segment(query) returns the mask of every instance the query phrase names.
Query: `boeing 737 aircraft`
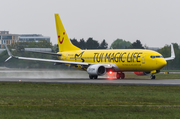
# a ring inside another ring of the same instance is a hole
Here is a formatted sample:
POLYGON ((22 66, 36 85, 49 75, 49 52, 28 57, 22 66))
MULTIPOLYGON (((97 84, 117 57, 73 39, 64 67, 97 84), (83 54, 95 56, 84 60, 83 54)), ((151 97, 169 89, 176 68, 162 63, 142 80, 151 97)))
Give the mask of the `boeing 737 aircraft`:
POLYGON ((46 59, 32 58, 25 57, 13 56, 5 44, 9 57, 5 62, 9 60, 9 59, 13 57, 19 59, 29 60, 42 61, 66 64, 72 67, 86 71, 89 75, 90 80, 91 79, 97 79, 99 75, 100 76, 104 75, 107 72, 114 72, 118 73, 116 75, 117 79, 124 79, 126 74, 122 73, 126 71, 130 72, 134 72, 137 75, 144 75, 151 74, 151 79, 155 79, 155 75, 153 74, 159 73, 162 68, 167 64, 166 60, 173 60, 175 57, 173 46, 171 43, 171 57, 167 58, 163 58, 163 56, 159 53, 151 50, 137 49, 125 49, 121 50, 119 49, 115 50, 111 49, 105 50, 82 50, 79 48, 73 45, 69 39, 62 23, 58 14, 55 14, 55 18, 56 26, 59 51, 58 53, 51 53, 43 52, 43 53, 57 56, 59 60, 46 59))

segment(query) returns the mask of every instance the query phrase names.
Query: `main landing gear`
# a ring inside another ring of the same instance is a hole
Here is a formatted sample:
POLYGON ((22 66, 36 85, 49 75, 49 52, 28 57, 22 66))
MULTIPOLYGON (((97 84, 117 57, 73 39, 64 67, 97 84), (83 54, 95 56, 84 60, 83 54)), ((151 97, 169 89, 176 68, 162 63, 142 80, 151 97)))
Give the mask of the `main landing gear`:
POLYGON ((125 78, 125 74, 121 72, 117 72, 116 77, 118 79, 124 79, 125 78))
POLYGON ((96 75, 89 75, 89 78, 92 79, 97 79, 99 77, 96 75))
POLYGON ((153 73, 150 77, 151 79, 155 79, 155 75, 153 73))

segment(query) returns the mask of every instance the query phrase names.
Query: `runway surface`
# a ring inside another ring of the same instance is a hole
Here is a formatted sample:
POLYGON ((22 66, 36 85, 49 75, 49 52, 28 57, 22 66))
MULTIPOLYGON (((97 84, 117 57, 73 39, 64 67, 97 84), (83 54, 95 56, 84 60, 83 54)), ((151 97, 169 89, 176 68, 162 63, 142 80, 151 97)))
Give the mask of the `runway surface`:
POLYGON ((75 70, 71 71, 48 70, 11 70, 8 69, 4 70, 0 70, 0 82, 24 82, 43 83, 74 83, 93 84, 104 84, 123 85, 176 85, 180 86, 180 79, 157 79, 153 80, 147 79, 125 79, 105 78, 108 76, 104 76, 97 79, 91 79, 87 78, 88 76, 88 74, 86 72, 80 71, 75 70))
POLYGON ((159 79, 155 80, 145 79, 108 79, 104 78, 96 79, 80 78, 77 79, 73 78, 16 78, 8 77, 0 77, 0 82, 24 82, 41 83, 71 83, 88 84, 105 84, 122 85, 175 85, 180 86, 180 79, 159 79))

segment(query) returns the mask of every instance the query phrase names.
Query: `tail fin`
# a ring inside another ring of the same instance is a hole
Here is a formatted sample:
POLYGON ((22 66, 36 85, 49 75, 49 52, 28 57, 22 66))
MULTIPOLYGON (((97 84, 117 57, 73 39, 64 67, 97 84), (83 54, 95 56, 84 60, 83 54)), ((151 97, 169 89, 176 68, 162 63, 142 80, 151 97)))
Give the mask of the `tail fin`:
POLYGON ((81 49, 73 45, 69 39, 62 23, 60 19, 59 14, 55 14, 55 20, 56 24, 57 36, 58 40, 59 52, 70 51, 77 50, 81 50, 81 49))

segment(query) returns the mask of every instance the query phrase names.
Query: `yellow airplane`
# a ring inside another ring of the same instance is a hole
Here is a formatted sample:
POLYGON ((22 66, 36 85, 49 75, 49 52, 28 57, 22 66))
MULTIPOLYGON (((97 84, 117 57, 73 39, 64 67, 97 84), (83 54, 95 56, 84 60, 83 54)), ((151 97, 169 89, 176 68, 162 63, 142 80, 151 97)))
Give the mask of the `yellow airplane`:
POLYGON ((59 51, 58 53, 51 53, 43 52, 43 53, 57 56, 59 60, 46 59, 32 58, 25 57, 13 56, 9 50, 5 44, 5 46, 8 52, 9 57, 5 62, 9 60, 9 59, 13 57, 19 59, 42 61, 58 63, 63 63, 75 68, 87 71, 88 74, 90 79, 97 79, 99 75, 100 76, 104 75, 107 72, 111 73, 116 71, 116 75, 117 79, 124 79, 126 74, 122 73, 126 71, 130 72, 134 72, 137 75, 144 75, 151 74, 151 79, 155 79, 155 75, 153 74, 159 73, 162 68, 167 64, 166 60, 173 60, 175 57, 173 45, 171 43, 171 57, 167 58, 163 58, 163 56, 159 53, 151 50, 135 49, 125 49, 121 50, 119 49, 115 50, 111 49, 107 50, 82 50, 72 44, 68 37, 67 32, 66 32, 58 14, 55 14, 55 18, 56 26, 59 51))

